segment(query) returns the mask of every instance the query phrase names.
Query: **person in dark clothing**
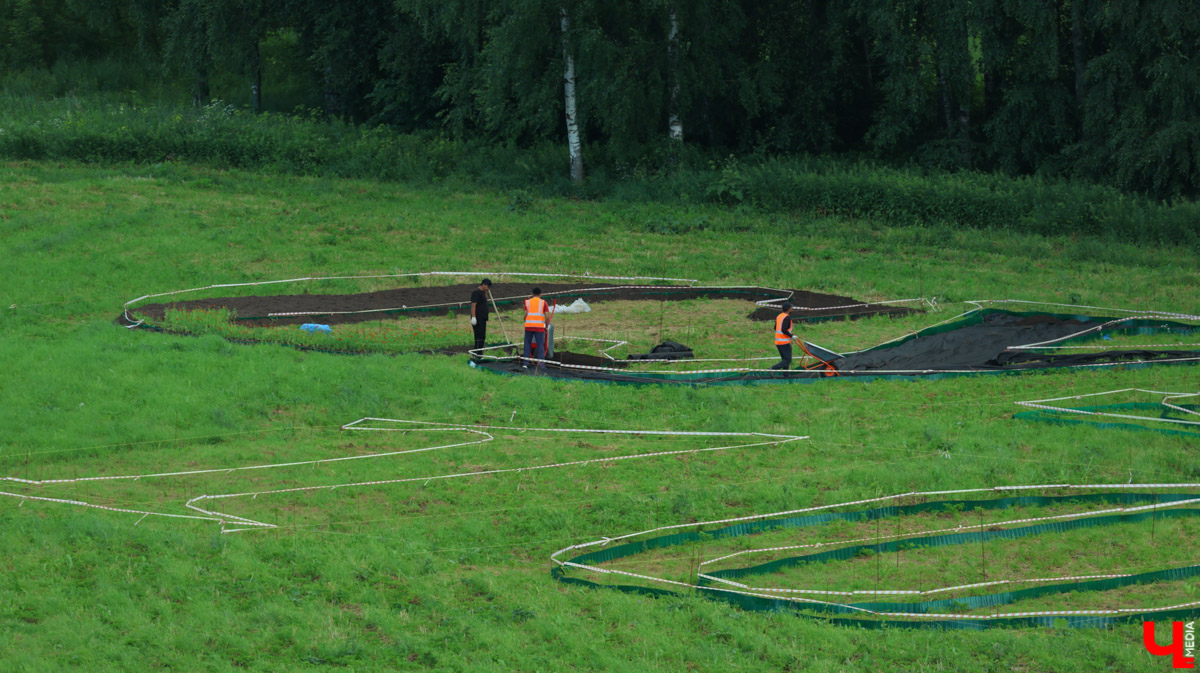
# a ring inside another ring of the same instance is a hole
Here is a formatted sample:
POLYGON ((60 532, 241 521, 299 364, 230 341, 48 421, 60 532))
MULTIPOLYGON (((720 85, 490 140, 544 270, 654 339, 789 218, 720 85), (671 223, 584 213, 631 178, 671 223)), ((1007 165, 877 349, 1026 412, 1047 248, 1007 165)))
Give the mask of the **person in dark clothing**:
POLYGON ((792 359, 792 343, 793 339, 792 328, 792 320, 790 314, 793 305, 785 301, 780 307, 781 312, 775 318, 774 342, 780 354, 781 361, 769 369, 776 370, 789 370, 792 359))
POLYGON ((474 334, 475 349, 485 348, 486 336, 486 329, 489 312, 488 307, 489 292, 493 282, 484 277, 476 290, 472 291, 470 302, 471 317, 470 321, 474 334))

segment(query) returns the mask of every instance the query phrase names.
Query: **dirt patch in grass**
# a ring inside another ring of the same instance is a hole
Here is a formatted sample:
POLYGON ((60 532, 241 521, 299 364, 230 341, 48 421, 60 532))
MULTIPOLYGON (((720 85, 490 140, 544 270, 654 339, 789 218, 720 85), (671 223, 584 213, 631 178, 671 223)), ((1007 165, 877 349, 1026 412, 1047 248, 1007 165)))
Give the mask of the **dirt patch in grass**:
MULTIPOLYGON (((343 324, 406 315, 468 314, 470 294, 476 285, 464 285, 406 288, 355 294, 307 294, 211 298, 136 306, 133 311, 154 321, 163 320, 166 310, 211 310, 228 309, 238 322, 251 325, 286 325, 317 321, 327 324, 343 324)), ((885 314, 895 315, 911 313, 910 309, 861 302, 849 297, 814 293, 802 290, 778 290, 766 288, 711 288, 680 286, 658 286, 646 287, 595 283, 577 284, 540 284, 545 298, 563 304, 582 298, 589 303, 618 300, 742 299, 746 301, 752 319, 772 319, 778 310, 755 307, 754 302, 773 298, 788 298, 796 306, 812 309, 799 312, 797 318, 838 318, 885 314)), ((494 285, 493 294, 501 310, 516 309, 531 292, 533 283, 494 285)))

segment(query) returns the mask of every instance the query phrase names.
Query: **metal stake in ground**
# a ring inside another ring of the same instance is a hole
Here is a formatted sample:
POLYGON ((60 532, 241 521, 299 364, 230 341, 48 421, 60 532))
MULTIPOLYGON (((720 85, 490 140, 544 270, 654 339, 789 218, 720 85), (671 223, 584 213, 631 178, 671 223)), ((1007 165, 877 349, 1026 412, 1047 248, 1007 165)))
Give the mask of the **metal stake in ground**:
POLYGON ((489 287, 487 291, 488 298, 491 302, 498 321, 499 321, 506 343, 512 343, 508 336, 494 298, 489 287))
POLYGON ((664 339, 663 338, 663 325, 665 309, 665 300, 660 299, 660 314, 659 337, 659 342, 662 343, 664 339))
POLYGON ((557 298, 555 298, 551 309, 549 313, 549 317, 546 323, 547 330, 546 334, 546 338, 543 344, 543 359, 548 360, 550 359, 550 351, 552 336, 552 322, 557 306, 557 298))
POLYGON ((877 578, 876 591, 878 591, 881 580, 881 558, 882 554, 881 545, 881 525, 882 515, 876 516, 877 526, 877 534, 875 550, 876 552, 877 578))
POLYGON ((1152 511, 1152 519, 1151 517, 1152 525, 1151 536, 1153 541, 1155 537, 1157 516, 1157 506, 1159 499, 1158 494, 1155 494, 1155 500, 1154 505, 1152 511))
POLYGON ((981 533, 980 538, 981 566, 981 581, 986 581, 986 562, 984 541, 986 537, 986 531, 984 527, 984 511, 982 507, 979 507, 980 523, 980 529, 981 533))
POLYGON ((895 537, 896 541, 896 568, 899 569, 900 561, 900 552, 902 548, 901 539, 900 514, 901 501, 898 497, 895 502, 896 514, 896 533, 895 537))

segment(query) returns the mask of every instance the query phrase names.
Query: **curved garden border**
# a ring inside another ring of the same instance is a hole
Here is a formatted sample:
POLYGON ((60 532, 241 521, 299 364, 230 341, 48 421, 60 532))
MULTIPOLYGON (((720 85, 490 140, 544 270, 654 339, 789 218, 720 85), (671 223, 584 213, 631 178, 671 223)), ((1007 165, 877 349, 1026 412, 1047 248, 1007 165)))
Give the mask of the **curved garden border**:
POLYGON ((864 549, 874 553, 896 552, 901 546, 936 547, 1019 537, 1157 518, 1200 516, 1200 483, 1156 484, 1029 485, 908 493, 787 511, 694 523, 676 524, 572 545, 552 553, 552 577, 564 583, 656 596, 679 596, 683 590, 753 611, 796 612, 837 624, 870 628, 921 628, 976 629, 1004 626, 1042 626, 1101 627, 1120 623, 1190 617, 1200 612, 1200 601, 1145 608, 976 613, 953 612, 965 608, 993 608, 1023 599, 1082 591, 1103 591, 1155 581, 1171 581, 1200 576, 1200 564, 1142 573, 1003 580, 927 590, 839 591, 831 589, 771 589, 747 585, 748 578, 789 566, 851 559, 864 549), (1039 505, 1070 500, 1125 505, 1095 511, 967 526, 903 535, 888 535, 831 544, 835 549, 739 568, 702 572, 702 567, 743 554, 785 550, 790 548, 751 549, 699 561, 692 583, 605 567, 600 564, 645 552, 705 540, 736 537, 778 529, 814 526, 837 520, 864 521, 905 514, 974 508, 1001 509, 1018 505, 1039 505), (1032 583, 1036 587, 969 597, 911 602, 839 602, 832 597, 905 595, 920 596, 1016 583, 1032 583), (900 500, 996 492, 1007 497, 985 500, 943 500, 901 505, 900 500), (668 587, 664 589, 584 579, 567 574, 573 569, 606 578, 627 578, 668 587), (1021 495, 1036 490, 1057 489, 1081 493, 1063 496, 1021 495), (894 504, 847 512, 833 512, 838 508, 886 503, 894 504), (1148 493, 1144 490, 1188 490, 1184 493, 1148 493))

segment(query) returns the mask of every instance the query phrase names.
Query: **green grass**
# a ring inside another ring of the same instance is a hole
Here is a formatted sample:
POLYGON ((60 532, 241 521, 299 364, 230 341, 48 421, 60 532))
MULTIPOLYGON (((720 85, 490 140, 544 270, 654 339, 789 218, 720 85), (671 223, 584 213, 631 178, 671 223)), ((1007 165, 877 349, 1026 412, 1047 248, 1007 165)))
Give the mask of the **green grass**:
MULTIPOLYGON (((836 590, 840 591, 929 590, 1002 580, 1011 582, 1003 587, 985 586, 941 592, 925 597, 897 595, 882 600, 912 601, 941 600, 1037 586, 1028 579, 1142 572, 1195 565, 1194 550, 1178 541, 1194 538, 1200 530, 1200 518, 1160 518, 1155 520, 1079 529, 1061 533, 938 547, 922 547, 902 542, 900 552, 877 553, 867 548, 848 560, 819 561, 751 575, 737 580, 755 588, 836 590)), ((878 521, 837 521, 808 528, 784 528, 748 535, 708 539, 630 556, 598 565, 607 568, 684 581, 696 570, 696 559, 711 561, 699 569, 704 573, 746 567, 824 552, 843 546, 885 543, 898 539, 1013 529, 1034 525, 1026 519, 1094 513, 1123 505, 1075 502, 1038 506, 1015 506, 997 510, 943 511, 884 518, 878 521)), ((1171 597, 1159 602, 1113 603, 1113 592, 1094 592, 1071 597, 1072 602, 1048 603, 1039 610, 1086 609, 1100 607, 1158 607, 1175 604, 1171 597)), ((1153 585, 1159 596, 1191 595, 1177 582, 1163 582, 1153 585)), ((672 588, 649 580, 624 577, 621 582, 659 588, 672 588)), ((871 595, 842 598, 848 602, 881 600, 871 595)), ((585 573, 578 576, 601 582, 612 582, 612 578, 585 573)), ((1003 607, 1008 611, 1029 610, 1025 601, 1003 607)), ((838 600, 811 594, 810 599, 838 600)), ((986 499, 986 493, 966 496, 986 499)), ((1022 495, 1042 495, 1037 490, 1022 495)), ((1194 579, 1182 583, 1194 586, 1194 579)))
MULTIPOLYGON (((658 209, 637 205, 639 231, 671 235, 722 234, 752 230, 758 214, 773 214, 776 235, 804 234, 790 226, 790 216, 860 218, 893 226, 928 225, 970 236, 975 229, 1001 232, 999 239, 1016 232, 1050 235, 1068 232, 1148 245, 1200 246, 1200 205, 1186 201, 1161 202, 1098 185, 1032 176, 1018 179, 987 173, 930 171, 883 166, 862 160, 803 156, 727 158, 719 160, 689 146, 680 155, 652 145, 640 151, 595 145, 586 147, 589 179, 578 185, 568 180, 561 145, 547 141, 524 147, 448 139, 432 133, 404 134, 384 126, 360 126, 311 114, 250 113, 218 100, 196 110, 152 103, 133 92, 43 95, 56 89, 48 82, 41 88, 28 81, 0 89, 0 160, 78 161, 99 165, 125 164, 162 172, 176 162, 332 179, 369 178, 429 185, 456 185, 470 192, 480 185, 505 191, 508 211, 522 215, 538 208, 540 195, 662 203, 658 209), (738 208, 732 216, 710 209, 714 203, 738 208)), ((346 232, 325 232, 322 241, 335 241, 346 232)))
MULTIPOLYGON (((757 431, 812 436, 774 450, 746 449, 653 460, 251 501, 247 509, 283 524, 271 531, 221 535, 215 523, 163 521, 0 497, 0 670, 85 670, 665 670, 1080 670, 1158 671, 1168 664, 1145 653, 1136 625, 1112 630, 998 630, 979 633, 859 631, 783 615, 746 613, 695 597, 659 600, 565 587, 549 579, 549 554, 566 545, 646 528, 920 490, 1030 483, 1200 481, 1195 439, 1014 421, 1015 401, 1123 388, 1194 391, 1197 369, 1175 367, 914 381, 711 388, 630 387, 493 376, 468 369, 464 358, 411 354, 350 356, 124 329, 113 323, 125 301, 149 293, 222 283, 309 276, 475 269, 685 277, 831 292, 871 300, 936 296, 948 303, 983 297, 1200 312, 1200 264, 1191 248, 1138 247, 1083 237, 996 236, 943 228, 886 228, 864 220, 756 214, 708 207, 538 199, 520 213, 503 193, 348 180, 268 176, 173 165, 104 167, 20 162, 0 167, 0 358, 8 375, 0 379, 0 475, 52 478, 335 456, 419 443, 424 437, 360 436, 337 428, 363 416, 532 427, 757 431), (738 224, 677 234, 647 232, 646 221, 666 217, 738 224)), ((228 492, 239 485, 408 476, 582 458, 603 450, 633 453, 684 442, 524 441, 507 452, 465 449, 259 476, 235 474, 42 491, 140 507, 178 508, 181 495, 228 492)), ((819 344, 859 348, 925 324, 928 316, 813 325, 819 344)), ((714 315, 683 332, 690 340, 772 351, 762 325, 714 309, 714 315)), ((1169 551, 1163 538, 1130 526, 1128 551, 1111 559, 1110 568, 1197 556, 1194 534, 1169 551)), ((1073 549, 1105 541, 1047 537, 1046 568, 1069 567, 1073 549)), ((635 321, 648 342, 658 337, 657 306, 635 321)), ((1195 585, 1152 586, 1183 603, 1195 585)))

